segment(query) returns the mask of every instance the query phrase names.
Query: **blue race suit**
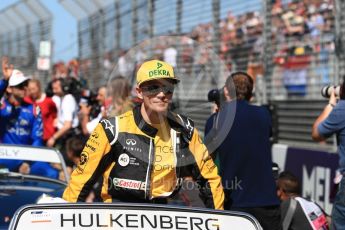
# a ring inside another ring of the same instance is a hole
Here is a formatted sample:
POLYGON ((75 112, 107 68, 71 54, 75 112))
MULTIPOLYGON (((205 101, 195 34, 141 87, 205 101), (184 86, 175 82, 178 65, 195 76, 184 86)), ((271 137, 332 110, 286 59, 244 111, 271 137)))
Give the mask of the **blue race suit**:
MULTIPOLYGON (((1 78, 0 83, 0 96, 1 100, 0 111, 0 143, 23 145, 43 146, 43 125, 41 115, 38 108, 36 113, 34 105, 23 102, 20 105, 16 106, 10 103, 6 97, 3 97, 5 92, 8 85, 8 81, 1 78)), ((4 164, 8 167, 10 171, 16 171, 23 162, 18 160, 0 160, 0 164, 4 164)), ((39 163, 31 165, 31 172, 33 175, 37 171, 42 171, 42 167, 47 169, 47 173, 50 166, 48 163, 40 162, 39 163)), ((48 174, 50 175, 53 173, 49 172, 48 174)), ((38 173, 36 174, 42 175, 42 173, 38 173)))
POLYGON ((3 96, 8 85, 8 81, 4 80, 0 80, 0 95, 1 99, 0 118, 0 139, 2 143, 15 144, 29 145, 38 146, 43 146, 43 128, 41 115, 39 112, 36 116, 34 109, 35 109, 33 105, 24 102, 18 106, 13 105, 3 96))

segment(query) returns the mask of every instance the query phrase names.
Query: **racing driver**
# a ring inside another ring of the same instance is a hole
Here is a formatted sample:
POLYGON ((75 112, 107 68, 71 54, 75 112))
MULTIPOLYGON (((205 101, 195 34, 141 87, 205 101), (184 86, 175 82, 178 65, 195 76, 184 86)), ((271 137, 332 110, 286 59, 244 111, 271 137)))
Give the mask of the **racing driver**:
POLYGON ((208 208, 223 209, 224 194, 217 168, 204 145, 192 120, 180 114, 176 114, 169 110, 169 105, 172 100, 174 89, 179 80, 175 77, 173 67, 167 63, 157 60, 151 60, 143 63, 137 71, 136 82, 136 92, 142 103, 131 111, 118 116, 102 120, 90 136, 81 154, 81 160, 72 174, 70 182, 63 195, 64 199, 71 202, 85 201, 94 184, 100 179, 102 180, 101 196, 104 202, 133 202, 166 204, 168 198, 178 192, 183 178, 192 176, 199 186, 200 197, 208 208))

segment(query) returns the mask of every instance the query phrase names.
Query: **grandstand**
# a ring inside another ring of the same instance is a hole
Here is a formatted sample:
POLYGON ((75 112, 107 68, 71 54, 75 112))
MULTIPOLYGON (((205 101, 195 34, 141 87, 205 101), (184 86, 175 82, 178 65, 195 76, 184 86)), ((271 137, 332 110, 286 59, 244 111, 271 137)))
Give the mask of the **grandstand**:
MULTIPOLYGON (((118 59, 125 56, 126 64, 133 69, 144 57, 164 59, 164 51, 172 47, 177 50, 176 69, 182 81, 175 99, 181 111, 195 119, 198 128, 202 131, 206 119, 211 113, 211 104, 207 102, 207 94, 210 89, 220 87, 229 72, 239 70, 249 71, 258 82, 256 86, 256 104, 270 104, 273 109, 275 124, 275 140, 280 143, 311 148, 320 148, 310 137, 312 122, 325 103, 320 94, 321 87, 328 84, 338 84, 344 72, 344 55, 340 52, 343 42, 340 38, 344 17, 339 12, 345 7, 343 1, 321 0, 283 1, 261 1, 217 0, 191 1, 173 0, 168 4, 163 0, 104 1, 103 6, 88 4, 80 0, 67 1, 60 0, 61 4, 78 19, 79 55, 83 75, 90 79, 90 86, 96 87, 104 83, 117 73, 125 74, 128 79, 134 82, 133 70, 125 72, 119 70, 118 59)), ((334 149, 334 144, 332 140, 321 148, 334 149)))
POLYGON ((43 83, 47 83, 47 78, 51 57, 50 46, 43 55, 40 49, 41 42, 51 43, 52 37, 52 20, 53 18, 51 13, 41 2, 34 0, 28 0, 26 1, 18 1, 14 4, 0 11, 0 21, 1 25, 0 32, 0 56, 8 56, 11 63, 26 74, 34 76, 41 79, 43 83), (48 64, 48 68, 43 70, 37 68, 39 57, 45 58, 45 60, 48 64))

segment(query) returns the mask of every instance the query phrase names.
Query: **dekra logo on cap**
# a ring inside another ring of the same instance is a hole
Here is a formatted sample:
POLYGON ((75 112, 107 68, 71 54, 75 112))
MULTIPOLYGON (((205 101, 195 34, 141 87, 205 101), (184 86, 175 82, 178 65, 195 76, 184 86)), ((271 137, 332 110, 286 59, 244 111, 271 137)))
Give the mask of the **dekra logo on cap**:
POLYGON ((164 65, 158 62, 157 63, 157 69, 155 70, 149 71, 149 77, 158 76, 171 76, 168 70, 160 70, 160 68, 164 65))

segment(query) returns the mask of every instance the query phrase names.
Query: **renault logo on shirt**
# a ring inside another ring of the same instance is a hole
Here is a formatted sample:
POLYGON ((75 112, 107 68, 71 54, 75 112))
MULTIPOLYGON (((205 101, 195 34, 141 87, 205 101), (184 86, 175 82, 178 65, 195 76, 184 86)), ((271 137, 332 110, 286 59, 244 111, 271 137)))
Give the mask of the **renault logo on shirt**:
POLYGON ((126 139, 126 144, 128 145, 132 145, 132 146, 136 145, 136 140, 132 139, 126 139))

